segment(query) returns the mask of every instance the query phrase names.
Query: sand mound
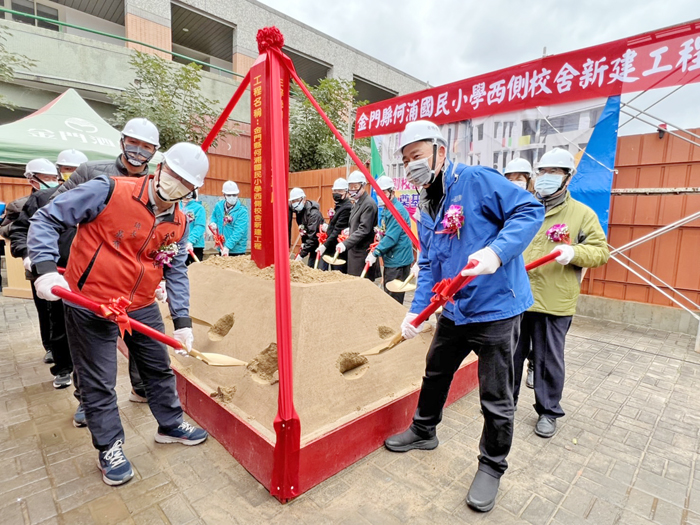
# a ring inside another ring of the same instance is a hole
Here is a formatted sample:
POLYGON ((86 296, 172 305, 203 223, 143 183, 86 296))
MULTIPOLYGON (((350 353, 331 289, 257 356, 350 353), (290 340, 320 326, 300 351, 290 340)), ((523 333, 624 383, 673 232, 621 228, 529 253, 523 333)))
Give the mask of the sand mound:
MULTIPOLYGON (((237 271, 249 276, 260 278, 266 280, 274 280, 274 264, 261 270, 249 256, 239 256, 235 257, 210 257, 201 264, 237 271)), ((337 271, 325 271, 315 270, 302 262, 296 261, 290 261, 290 271, 291 283, 305 283, 303 284, 345 281, 354 279, 354 277, 343 274, 337 271)))

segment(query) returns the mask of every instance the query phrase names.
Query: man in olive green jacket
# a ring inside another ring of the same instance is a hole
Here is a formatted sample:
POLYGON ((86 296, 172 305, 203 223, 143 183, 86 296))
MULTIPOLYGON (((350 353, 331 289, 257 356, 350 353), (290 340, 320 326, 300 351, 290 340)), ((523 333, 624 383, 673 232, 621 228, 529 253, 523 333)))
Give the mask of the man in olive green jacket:
POLYGON ((523 315, 520 337, 514 357, 515 378, 514 399, 517 404, 525 357, 531 353, 534 365, 535 408, 539 417, 535 429, 537 435, 548 438, 556 433, 556 419, 565 415, 560 403, 562 397, 565 375, 564 355, 565 339, 576 308, 583 268, 594 268, 605 264, 609 257, 606 238, 595 213, 587 206, 573 199, 567 189, 575 171, 574 159, 568 151, 555 148, 542 156, 535 181, 536 196, 545 206, 545 219, 538 233, 524 253, 525 262, 529 263, 556 250, 561 252, 554 263, 542 266, 528 273, 535 304, 523 315))

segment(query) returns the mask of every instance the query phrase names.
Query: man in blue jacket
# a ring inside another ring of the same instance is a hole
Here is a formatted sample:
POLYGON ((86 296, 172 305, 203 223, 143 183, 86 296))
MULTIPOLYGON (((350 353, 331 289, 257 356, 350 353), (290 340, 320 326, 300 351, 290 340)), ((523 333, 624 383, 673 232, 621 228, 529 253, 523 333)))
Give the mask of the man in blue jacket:
POLYGON ((402 325, 402 334, 407 339, 415 337, 423 327, 410 324, 430 302, 433 286, 444 279, 451 279, 459 274, 479 276, 454 296, 454 301, 445 305, 426 359, 426 370, 413 423, 405 432, 388 438, 384 445, 391 451, 404 452, 414 449, 432 450, 438 446, 436 431, 453 377, 463 360, 472 350, 477 354, 481 405, 484 423, 480 444, 479 467, 468 493, 467 505, 478 511, 486 512, 493 509, 501 477, 507 467, 506 457, 510 450, 513 436, 513 352, 518 339, 521 315, 533 302, 522 254, 540 227, 545 209, 529 193, 510 182, 493 169, 452 163, 446 157, 446 142, 436 125, 427 121, 416 121, 408 124, 401 138, 400 149, 408 180, 422 189, 419 204, 420 213, 418 221, 420 244, 418 285, 412 305, 402 325), (470 260, 477 263, 473 269, 462 271, 470 260))
MULTIPOLYGON (((205 244, 206 220, 206 211, 203 205, 197 199, 197 191, 182 200, 183 205, 182 209, 186 216, 189 227, 189 234, 186 246, 188 253, 192 251, 199 260, 202 261, 205 244)), ((188 265, 195 261, 192 255, 188 255, 187 264, 188 265)))
MULTIPOLYGON (((372 267, 376 262, 378 257, 382 257, 384 267, 383 286, 385 291, 394 299, 403 304, 405 292, 390 292, 386 287, 387 283, 397 279, 403 281, 409 276, 413 259, 412 242, 391 213, 386 207, 382 207, 380 222, 382 237, 376 248, 367 256, 366 260, 372 267)), ((385 175, 377 178, 377 183, 386 196, 396 208, 406 223, 411 224, 408 212, 395 196, 393 179, 385 175)))
POLYGON ((215 227, 219 234, 223 235, 225 240, 224 247, 220 249, 220 256, 230 256, 244 255, 246 252, 249 229, 249 214, 248 209, 239 201, 239 189, 237 185, 234 181, 226 181, 222 188, 224 199, 216 204, 211 217, 211 222, 215 227))

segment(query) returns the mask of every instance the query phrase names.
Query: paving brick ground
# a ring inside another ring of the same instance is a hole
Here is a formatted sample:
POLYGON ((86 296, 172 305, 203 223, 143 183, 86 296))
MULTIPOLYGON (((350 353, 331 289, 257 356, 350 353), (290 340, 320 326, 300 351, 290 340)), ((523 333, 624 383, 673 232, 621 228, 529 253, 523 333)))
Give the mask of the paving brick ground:
POLYGON ((556 436, 548 441, 533 435, 532 391, 525 390, 516 417, 516 437, 495 510, 483 516, 468 509, 463 501, 475 472, 478 440, 482 424, 476 392, 469 395, 445 410, 445 421, 439 429, 440 446, 432 452, 416 451, 402 455, 379 450, 285 506, 278 504, 214 439, 197 448, 154 444, 156 425, 146 406, 128 402, 127 362, 121 358, 118 386, 119 404, 127 438, 125 450, 136 471, 135 479, 123 487, 111 488, 102 483, 87 430, 74 428, 70 420, 76 404, 69 390, 55 391, 42 355, 35 312, 30 301, 0 298, 0 524, 64 523, 68 524, 307 523, 388 524, 396 523, 441 524, 445 523, 618 524, 700 524, 700 467, 698 460, 700 421, 700 356, 692 351, 693 339, 688 336, 584 318, 575 319, 567 344, 567 381, 563 405, 567 413, 556 436))

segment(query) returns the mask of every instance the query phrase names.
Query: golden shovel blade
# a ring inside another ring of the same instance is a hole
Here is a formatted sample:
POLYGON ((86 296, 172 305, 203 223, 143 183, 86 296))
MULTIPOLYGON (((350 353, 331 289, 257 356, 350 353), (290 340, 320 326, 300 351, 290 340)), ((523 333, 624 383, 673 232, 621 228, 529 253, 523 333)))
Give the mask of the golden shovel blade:
POLYGON ((386 284, 386 289, 391 292, 395 293, 408 292, 416 290, 416 285, 411 283, 407 283, 398 279, 396 279, 386 284))
POLYGON ((346 263, 346 261, 342 259, 337 259, 332 256, 328 255, 323 255, 323 260, 327 263, 331 265, 342 265, 346 263))
POLYGON ((226 355, 214 353, 204 353, 193 349, 188 352, 190 356, 200 360, 210 366, 230 367, 233 366, 246 366, 248 363, 226 355))

